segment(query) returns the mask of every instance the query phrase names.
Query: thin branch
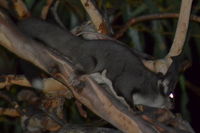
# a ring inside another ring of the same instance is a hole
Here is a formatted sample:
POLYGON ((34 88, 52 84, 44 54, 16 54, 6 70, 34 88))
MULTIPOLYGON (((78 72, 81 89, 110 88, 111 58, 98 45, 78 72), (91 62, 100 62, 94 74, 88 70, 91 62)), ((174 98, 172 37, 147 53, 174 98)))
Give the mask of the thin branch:
POLYGON ((46 4, 43 8, 41 14, 41 18, 45 20, 47 17, 49 10, 51 6, 54 1, 55 0, 46 0, 46 4))
POLYGON ((60 19, 57 13, 57 9, 60 2, 61 1, 57 0, 54 4, 54 5, 51 9, 52 12, 56 21, 61 27, 65 29, 66 27, 65 26, 60 19))
POLYGON ((4 88, 8 86, 17 85, 28 87, 31 87, 31 85, 27 79, 23 76, 8 75, 2 75, 4 76, 0 76, 1 81, 0 84, 0 88, 4 88))
POLYGON ((79 112, 82 117, 87 118, 87 113, 83 108, 82 104, 78 101, 76 99, 75 103, 79 112))
MULTIPOLYGON (((135 18, 131 18, 125 25, 125 26, 116 33, 114 37, 116 39, 118 39, 123 36, 126 31, 127 31, 129 27, 134 25, 138 23, 152 20, 165 19, 170 19, 174 18, 176 19, 179 17, 179 13, 160 13, 156 14, 153 14, 141 16, 135 18)), ((199 17, 195 15, 191 15, 190 18, 190 20, 195 22, 200 23, 200 17, 199 17)))
POLYGON ((83 6, 87 12, 91 19, 91 20, 95 26, 98 32, 104 34, 108 34, 110 33, 107 25, 106 22, 98 10, 92 2, 91 0, 80 0, 83 6))
MULTIPOLYGON (((72 95, 68 88, 67 88, 62 84, 56 80, 52 78, 44 78, 42 81, 44 86, 41 91, 42 91, 46 94, 51 94, 49 93, 60 96, 64 96, 65 98, 70 99, 72 98, 72 95)), ((4 88, 14 85, 18 85, 26 87, 32 87, 32 86, 28 80, 24 76, 20 75, 14 76, 16 75, 2 75, 4 76, 0 76, 0 78, 2 81, 0 83, 0 88, 4 88)))
POLYGON ((173 43, 169 52, 167 56, 169 57, 176 56, 180 54, 182 52, 186 37, 188 28, 190 15, 192 5, 192 1, 194 0, 182 0, 181 6, 179 19, 178 22, 176 31, 173 43))
POLYGON ((13 2, 14 8, 17 13, 18 17, 21 19, 25 18, 29 16, 30 16, 30 12, 28 10, 26 6, 23 2, 22 0, 12 0, 13 2))
POLYGON ((24 113, 20 108, 19 104, 11 99, 11 98, 2 92, 0 92, 0 98, 4 99, 6 101, 13 106, 16 111, 17 111, 19 115, 23 115, 24 113))
POLYGON ((17 117, 21 116, 19 112, 15 109, 11 108, 0 108, 0 116, 4 115, 12 117, 17 117))
POLYGON ((195 95, 200 96, 200 87, 190 82, 191 81, 186 81, 186 85, 195 95))

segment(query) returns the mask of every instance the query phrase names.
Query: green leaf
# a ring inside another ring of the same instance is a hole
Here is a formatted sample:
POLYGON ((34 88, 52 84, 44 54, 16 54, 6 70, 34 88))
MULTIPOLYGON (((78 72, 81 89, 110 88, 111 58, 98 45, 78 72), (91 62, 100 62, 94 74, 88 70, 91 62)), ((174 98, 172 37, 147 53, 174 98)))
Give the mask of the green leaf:
POLYGON ((185 78, 182 74, 179 79, 180 86, 181 90, 181 103, 180 107, 181 109, 181 113, 183 116, 183 118, 189 121, 190 121, 190 114, 188 110, 187 106, 189 99, 188 97, 185 82, 186 84, 185 79, 185 78))

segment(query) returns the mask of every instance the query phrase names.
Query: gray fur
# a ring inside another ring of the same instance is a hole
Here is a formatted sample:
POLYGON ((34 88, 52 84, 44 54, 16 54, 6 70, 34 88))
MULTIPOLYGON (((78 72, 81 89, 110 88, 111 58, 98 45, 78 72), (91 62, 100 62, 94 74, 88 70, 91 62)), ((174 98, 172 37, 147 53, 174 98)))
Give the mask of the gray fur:
POLYGON ((149 106, 153 105, 151 104, 152 100, 156 106, 157 107, 164 107, 168 101, 168 96, 161 95, 159 80, 161 80, 165 77, 161 77, 154 73, 150 71, 145 67, 136 53, 132 50, 124 45, 111 40, 85 40, 81 38, 77 37, 73 35, 69 32, 60 28, 59 27, 41 20, 35 19, 29 19, 19 23, 18 25, 21 31, 35 39, 39 40, 43 42, 47 45, 59 51, 63 54, 72 59, 73 62, 78 63, 83 67, 83 72, 90 74, 98 72, 102 72, 105 68, 107 71, 107 77, 111 80, 115 90, 117 94, 123 96, 128 103, 133 107, 133 99, 135 104, 143 104, 149 106), (151 99, 151 101, 148 100, 151 99))

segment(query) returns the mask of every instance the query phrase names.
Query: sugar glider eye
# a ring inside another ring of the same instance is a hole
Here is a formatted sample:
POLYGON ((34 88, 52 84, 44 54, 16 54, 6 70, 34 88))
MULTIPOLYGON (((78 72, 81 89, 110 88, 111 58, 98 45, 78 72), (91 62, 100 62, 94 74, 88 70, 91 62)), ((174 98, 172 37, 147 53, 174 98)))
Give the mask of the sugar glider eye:
POLYGON ((174 93, 172 92, 170 92, 168 96, 171 103, 175 102, 174 101, 174 93))
POLYGON ((170 91, 169 98, 174 99, 174 94, 171 92, 170 91))

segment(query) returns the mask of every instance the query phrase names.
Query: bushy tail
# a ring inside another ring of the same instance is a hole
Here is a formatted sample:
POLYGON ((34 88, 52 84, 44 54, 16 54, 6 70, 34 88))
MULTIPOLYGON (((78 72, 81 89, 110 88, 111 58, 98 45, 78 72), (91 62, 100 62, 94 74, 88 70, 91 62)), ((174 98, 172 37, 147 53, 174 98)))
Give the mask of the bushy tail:
POLYGON ((42 20, 34 18, 28 18, 28 19, 21 21, 18 24, 19 29, 26 35, 40 41, 53 48, 55 48, 61 51, 64 49, 62 48, 71 48, 70 44, 73 44, 73 47, 76 47, 76 45, 80 45, 81 43, 79 44, 75 42, 79 42, 80 38, 77 37, 73 35, 68 31, 61 28, 60 27, 42 20))

